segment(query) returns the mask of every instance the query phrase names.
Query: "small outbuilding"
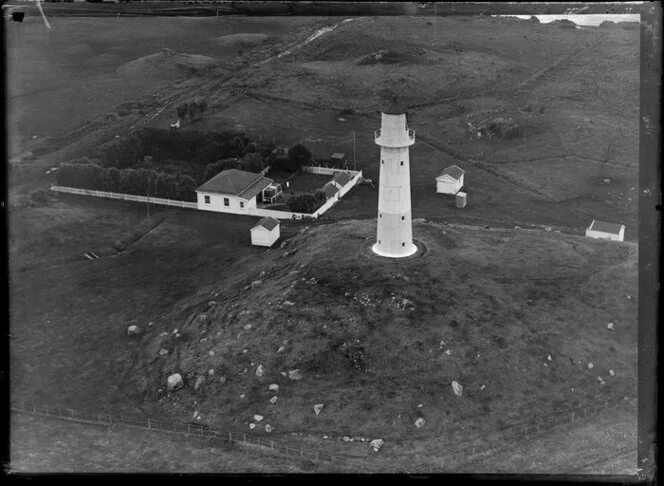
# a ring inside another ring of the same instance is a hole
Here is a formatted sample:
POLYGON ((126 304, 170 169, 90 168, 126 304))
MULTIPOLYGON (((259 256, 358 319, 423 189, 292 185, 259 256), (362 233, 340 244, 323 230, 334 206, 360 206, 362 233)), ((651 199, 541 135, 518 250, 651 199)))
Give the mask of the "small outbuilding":
POLYGON ((345 154, 341 153, 333 153, 330 157, 329 161, 332 167, 335 168, 346 168, 347 166, 347 160, 345 154))
POLYGON ((468 196, 466 192, 463 192, 459 191, 456 195, 456 207, 459 208, 464 208, 467 206, 468 200, 468 196))
POLYGON ((437 193, 450 194, 456 194, 464 185, 464 179, 465 171, 455 165, 452 165, 444 170, 436 179, 436 189, 437 193))
POLYGON ((340 189, 341 189, 352 180, 352 177, 346 172, 339 171, 334 173, 333 177, 330 182, 335 185, 340 189))
POLYGON ((336 185, 331 182, 328 182, 323 186, 321 190, 325 193, 327 199, 333 198, 339 191, 340 190, 336 185))
POLYGON ((280 238, 280 223, 277 219, 268 216, 263 218, 250 230, 251 236, 251 241, 252 245, 270 247, 280 238))
POLYGON ((624 241, 624 236, 625 226, 619 224, 603 222, 597 220, 593 220, 589 227, 586 229, 585 236, 600 239, 606 239, 614 241, 624 241))

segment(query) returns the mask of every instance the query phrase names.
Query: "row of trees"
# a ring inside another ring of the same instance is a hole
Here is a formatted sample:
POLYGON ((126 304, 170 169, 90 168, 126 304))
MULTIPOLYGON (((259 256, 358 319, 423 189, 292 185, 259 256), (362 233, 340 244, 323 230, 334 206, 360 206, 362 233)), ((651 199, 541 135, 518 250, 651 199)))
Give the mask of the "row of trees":
POLYGON ((63 186, 155 197, 195 202, 197 199, 195 190, 197 186, 196 181, 189 176, 178 174, 171 174, 145 169, 125 169, 121 170, 115 167, 106 168, 95 164, 68 163, 61 166, 56 174, 57 183, 63 186))
POLYGON ((207 100, 201 97, 194 98, 194 100, 182 103, 176 107, 176 111, 179 118, 185 119, 188 115, 191 121, 200 120, 202 119, 203 113, 207 107, 207 100))

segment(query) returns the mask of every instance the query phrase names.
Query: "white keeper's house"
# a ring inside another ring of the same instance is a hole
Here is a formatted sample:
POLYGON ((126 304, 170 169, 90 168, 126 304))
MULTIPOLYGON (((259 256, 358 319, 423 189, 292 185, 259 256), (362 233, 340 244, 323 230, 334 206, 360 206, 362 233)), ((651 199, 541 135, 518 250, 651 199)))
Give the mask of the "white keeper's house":
POLYGON ((221 172, 196 189, 198 210, 204 210, 240 214, 248 214, 250 208, 257 208, 257 196, 262 197, 264 190, 273 185, 273 180, 256 173, 247 172, 235 169, 230 169, 221 172))
POLYGON ((619 224, 603 222, 594 219, 591 224, 586 228, 585 236, 600 239, 608 239, 614 241, 624 241, 625 226, 619 224))
POLYGON ((457 194, 464 184, 464 179, 465 171, 455 165, 446 168, 436 179, 436 193, 450 194, 452 195, 457 194))
POLYGON ((250 229, 252 245, 270 247, 280 238, 280 222, 276 219, 268 216, 261 219, 255 226, 250 229))

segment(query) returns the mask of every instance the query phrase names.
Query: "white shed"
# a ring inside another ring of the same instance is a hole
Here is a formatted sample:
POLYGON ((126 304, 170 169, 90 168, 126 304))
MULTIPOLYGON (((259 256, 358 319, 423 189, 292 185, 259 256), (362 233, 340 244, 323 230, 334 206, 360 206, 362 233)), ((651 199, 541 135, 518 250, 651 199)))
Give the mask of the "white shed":
POLYGON ((251 236, 251 245, 271 247, 280 237, 280 224, 277 219, 268 216, 263 218, 250 230, 251 236))
POLYGON ((452 165, 444 170, 436 179, 436 189, 437 193, 450 194, 455 194, 463 187, 465 171, 455 165, 452 165))
POLYGON ((614 241, 624 241, 624 236, 625 226, 619 224, 602 222, 602 221, 593 220, 589 227, 586 230, 585 236, 600 239, 608 239, 614 241))

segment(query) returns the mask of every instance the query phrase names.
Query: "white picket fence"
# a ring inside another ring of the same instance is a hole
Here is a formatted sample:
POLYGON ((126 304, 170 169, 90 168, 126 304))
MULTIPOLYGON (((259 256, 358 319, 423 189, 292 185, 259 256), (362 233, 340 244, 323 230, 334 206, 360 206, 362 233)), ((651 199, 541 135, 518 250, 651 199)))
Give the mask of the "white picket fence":
MULTIPOLYGON (((317 210, 313 213, 309 214, 259 208, 248 208, 242 212, 232 213, 238 214, 262 217, 269 216, 279 219, 295 219, 312 218, 316 219, 326 212, 333 206, 353 187, 358 183, 362 176, 362 171, 342 171, 337 169, 333 169, 314 167, 304 167, 303 169, 307 172, 331 175, 335 172, 347 172, 354 177, 331 198, 317 210)), ((122 200, 138 202, 147 202, 153 204, 195 209, 199 209, 197 202, 189 202, 160 198, 127 194, 123 194, 104 191, 92 190, 52 185, 50 189, 57 192, 122 200)))
POLYGON ((103 191, 83 189, 70 187, 56 186, 54 185, 50 187, 51 191, 80 195, 83 195, 138 202, 147 202, 153 204, 170 206, 194 209, 197 209, 197 202, 190 202, 145 196, 127 194, 123 194, 103 191))

